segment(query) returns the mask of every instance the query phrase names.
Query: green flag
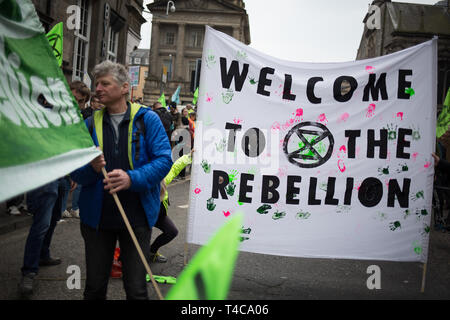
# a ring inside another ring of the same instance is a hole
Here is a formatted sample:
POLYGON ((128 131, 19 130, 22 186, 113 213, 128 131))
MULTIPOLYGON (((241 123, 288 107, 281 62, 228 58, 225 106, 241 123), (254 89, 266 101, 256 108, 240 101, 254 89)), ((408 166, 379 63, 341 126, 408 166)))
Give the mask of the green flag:
POLYGON ((200 249, 178 278, 175 286, 167 293, 166 300, 193 300, 197 299, 204 300, 223 300, 227 297, 238 252, 238 246, 240 242, 240 237, 243 215, 237 213, 233 218, 224 225, 212 238, 207 244, 200 249))
POLYGON ((192 104, 196 105, 198 100, 199 91, 198 86, 194 93, 194 98, 192 102, 192 104))
POLYGON ((78 109, 76 101, 72 95, 64 76, 55 58, 31 0, 2 0, 0 4, 0 167, 0 202, 43 185, 69 173, 87 163, 100 154, 95 147, 78 109))
POLYGON ((59 22, 61 23, 56 24, 46 35, 55 56, 58 62, 58 65, 61 67, 63 59, 63 22, 59 22))
POLYGON ((437 138, 439 138, 447 131, 450 124, 450 87, 447 92, 446 98, 443 104, 443 108, 437 119, 436 134, 437 138))
POLYGON ((162 94, 158 100, 158 102, 160 102, 165 109, 166 107, 166 102, 165 95, 163 92, 162 94))

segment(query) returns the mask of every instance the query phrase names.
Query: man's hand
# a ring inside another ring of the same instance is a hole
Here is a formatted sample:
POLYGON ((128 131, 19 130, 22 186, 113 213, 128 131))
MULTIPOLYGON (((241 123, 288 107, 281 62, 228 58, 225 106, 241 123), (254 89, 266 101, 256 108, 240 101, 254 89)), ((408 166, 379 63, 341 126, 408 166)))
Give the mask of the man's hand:
POLYGON ((131 184, 131 180, 128 174, 124 171, 120 169, 116 169, 106 174, 107 178, 102 181, 106 184, 105 185, 104 189, 109 191, 112 194, 122 190, 126 190, 130 188, 131 184))
POLYGON ((101 155, 97 157, 93 160, 90 163, 94 170, 98 173, 100 173, 102 168, 106 166, 106 162, 102 153, 101 155))

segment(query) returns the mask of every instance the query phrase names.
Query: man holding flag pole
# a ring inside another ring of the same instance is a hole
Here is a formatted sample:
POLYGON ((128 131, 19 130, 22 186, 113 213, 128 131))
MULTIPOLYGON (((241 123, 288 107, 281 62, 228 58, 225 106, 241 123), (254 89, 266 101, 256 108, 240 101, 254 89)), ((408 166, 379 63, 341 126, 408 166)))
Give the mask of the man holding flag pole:
POLYGON ((85 299, 105 299, 117 239, 119 241, 123 266, 123 278, 127 299, 148 299, 146 280, 147 271, 140 259, 143 251, 146 256, 142 262, 148 259, 151 230, 157 219, 160 205, 160 182, 170 170, 172 164, 170 144, 161 122, 156 114, 146 107, 127 101, 129 85, 128 74, 124 66, 107 60, 95 67, 93 72, 95 79, 96 93, 105 108, 94 113, 86 122, 96 145, 103 151, 102 155, 96 158, 90 163, 72 173, 72 178, 83 186, 80 196, 80 227, 85 246, 87 278, 84 295, 85 299), (126 217, 116 202, 116 193, 123 207, 126 217), (105 178, 101 173, 106 169, 107 173, 105 178), (135 239, 139 244, 135 248, 135 239), (129 229, 130 224, 134 232, 129 229))

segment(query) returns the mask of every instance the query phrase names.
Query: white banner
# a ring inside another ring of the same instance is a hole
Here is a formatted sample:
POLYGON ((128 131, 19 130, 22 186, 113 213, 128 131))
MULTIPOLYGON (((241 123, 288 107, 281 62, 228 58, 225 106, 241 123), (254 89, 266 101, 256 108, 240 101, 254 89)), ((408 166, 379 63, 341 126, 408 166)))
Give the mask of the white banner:
POLYGON ((265 55, 224 34, 207 27, 203 55, 195 141, 195 154, 192 174, 188 232, 188 243, 204 244, 224 221, 240 210, 245 214, 241 251, 287 256, 405 261, 426 261, 430 229, 434 166, 431 154, 435 150, 437 67, 437 40, 432 40, 406 50, 378 58, 342 63, 305 63, 284 61, 265 55))

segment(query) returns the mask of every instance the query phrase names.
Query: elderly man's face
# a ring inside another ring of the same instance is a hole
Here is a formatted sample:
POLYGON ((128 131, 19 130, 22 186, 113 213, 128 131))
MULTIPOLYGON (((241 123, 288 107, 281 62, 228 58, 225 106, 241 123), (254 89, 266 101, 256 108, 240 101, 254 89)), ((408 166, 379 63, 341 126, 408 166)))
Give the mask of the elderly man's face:
POLYGON ((109 75, 105 75, 97 78, 95 83, 96 87, 96 95, 98 98, 100 103, 106 106, 106 107, 119 101, 124 98, 125 95, 128 91, 128 82, 121 85, 115 80, 113 76, 109 75))

